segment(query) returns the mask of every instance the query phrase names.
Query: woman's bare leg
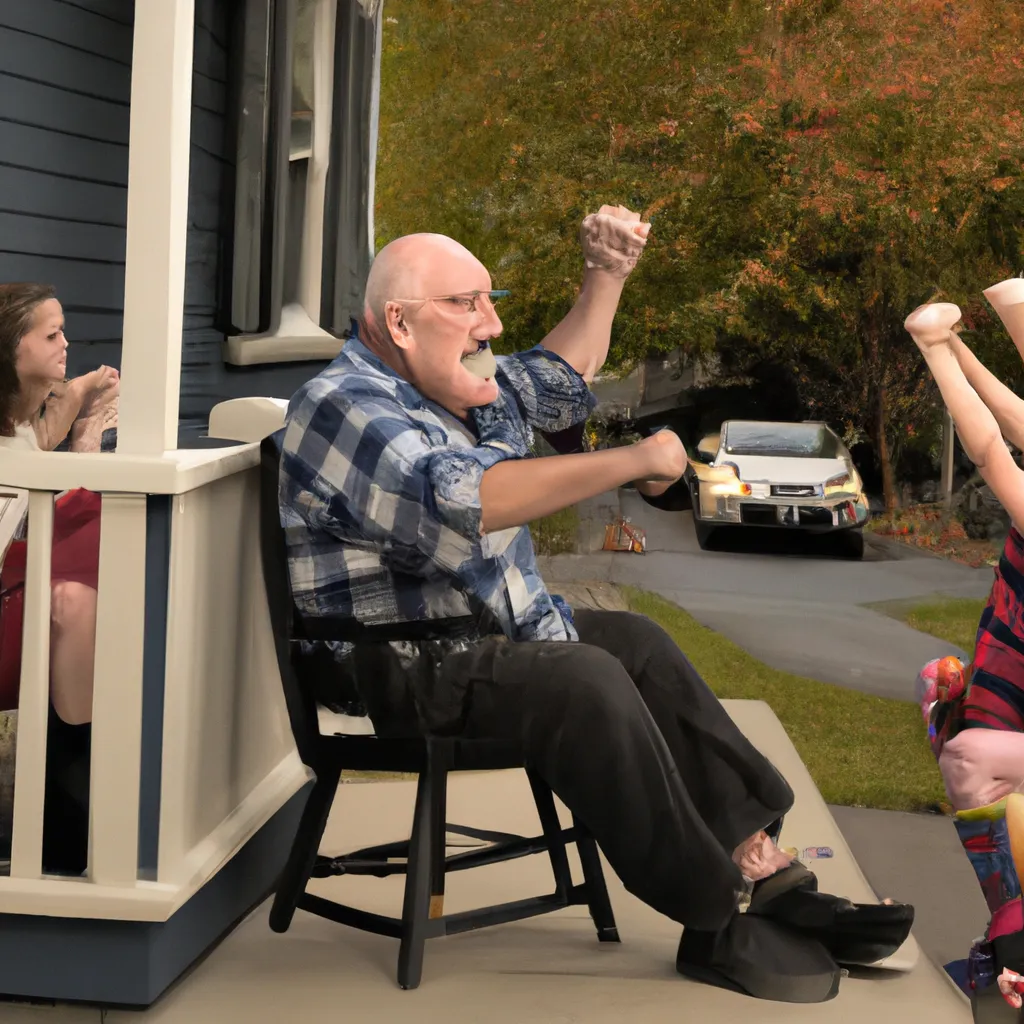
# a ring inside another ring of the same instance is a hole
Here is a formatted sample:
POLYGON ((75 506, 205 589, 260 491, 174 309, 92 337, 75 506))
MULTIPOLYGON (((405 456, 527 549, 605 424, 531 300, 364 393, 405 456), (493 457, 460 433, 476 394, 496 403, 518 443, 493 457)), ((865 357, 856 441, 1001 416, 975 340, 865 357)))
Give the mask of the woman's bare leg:
POLYGON ((958 335, 954 333, 950 336, 949 344, 968 382, 994 416, 1004 437, 1020 448, 1024 448, 1024 401, 990 372, 958 335))
POLYGON ((50 659, 51 700, 58 716, 69 725, 81 725, 91 721, 92 708, 96 624, 97 592, 92 588, 77 582, 62 581, 53 584, 51 591, 51 650, 50 659))
POLYGON ((921 351, 938 386, 948 411, 952 417, 966 453, 1016 525, 1024 524, 1024 475, 1016 465, 1007 449, 996 417, 972 386, 959 362, 955 350, 953 328, 960 318, 960 310, 952 304, 939 303, 920 307, 908 317, 905 326, 921 351))

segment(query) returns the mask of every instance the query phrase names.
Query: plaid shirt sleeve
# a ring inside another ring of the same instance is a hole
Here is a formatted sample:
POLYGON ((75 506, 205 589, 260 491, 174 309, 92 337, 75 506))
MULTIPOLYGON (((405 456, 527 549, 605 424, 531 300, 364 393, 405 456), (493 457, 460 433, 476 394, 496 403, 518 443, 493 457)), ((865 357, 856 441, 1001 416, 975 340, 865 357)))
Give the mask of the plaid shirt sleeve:
POLYGON ((539 345, 527 351, 508 356, 498 357, 499 381, 515 398, 524 419, 529 425, 543 431, 553 432, 566 429, 586 420, 597 402, 583 377, 562 358, 539 345))
POLYGON ((382 393, 351 393, 335 388, 319 396, 319 400, 297 409, 285 434, 282 470, 293 498, 303 495, 308 524, 341 539, 377 545, 394 568, 416 570, 426 560, 454 574, 481 549, 480 484, 484 471, 513 454, 500 444, 484 444, 473 447, 429 444, 421 427, 392 396, 382 393))

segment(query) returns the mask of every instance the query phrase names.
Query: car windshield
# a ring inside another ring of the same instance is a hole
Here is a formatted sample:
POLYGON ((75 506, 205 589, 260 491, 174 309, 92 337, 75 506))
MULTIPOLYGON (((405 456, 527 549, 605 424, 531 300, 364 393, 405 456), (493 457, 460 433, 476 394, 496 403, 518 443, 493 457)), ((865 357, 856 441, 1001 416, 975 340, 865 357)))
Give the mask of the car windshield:
POLYGON ((841 444, 835 434, 822 424, 734 422, 728 425, 725 450, 729 455, 765 455, 802 458, 838 458, 841 454, 841 444))

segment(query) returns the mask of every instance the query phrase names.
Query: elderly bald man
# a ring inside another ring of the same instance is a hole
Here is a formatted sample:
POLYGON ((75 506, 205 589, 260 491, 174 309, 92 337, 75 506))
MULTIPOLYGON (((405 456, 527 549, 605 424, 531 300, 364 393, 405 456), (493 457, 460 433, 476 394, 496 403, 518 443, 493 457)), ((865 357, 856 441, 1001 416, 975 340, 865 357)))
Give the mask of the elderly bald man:
POLYGON ((369 275, 359 332, 327 369, 297 392, 289 406, 283 449, 281 501, 295 601, 309 635, 333 635, 358 623, 354 678, 376 729, 382 735, 444 734, 519 741, 526 765, 537 772, 590 830, 629 891, 686 927, 676 960, 680 973, 766 998, 811 1002, 833 997, 840 981, 838 962, 871 962, 894 951, 910 932, 911 908, 857 906, 817 893, 814 875, 780 851, 773 840, 794 797, 788 783, 744 737, 674 642, 649 619, 629 613, 573 610, 547 590, 538 571, 527 523, 633 480, 646 495, 658 495, 683 474, 687 456, 677 436, 666 430, 627 448, 532 458, 533 431, 561 431, 585 420, 595 403, 587 384, 604 363, 622 286, 647 244, 648 226, 623 207, 602 207, 580 230, 585 266, 580 296, 566 318, 533 349, 495 359, 489 345, 502 332, 491 275, 469 251, 448 237, 420 234, 399 238, 379 252, 369 275), (737 907, 754 885, 748 912, 737 907))

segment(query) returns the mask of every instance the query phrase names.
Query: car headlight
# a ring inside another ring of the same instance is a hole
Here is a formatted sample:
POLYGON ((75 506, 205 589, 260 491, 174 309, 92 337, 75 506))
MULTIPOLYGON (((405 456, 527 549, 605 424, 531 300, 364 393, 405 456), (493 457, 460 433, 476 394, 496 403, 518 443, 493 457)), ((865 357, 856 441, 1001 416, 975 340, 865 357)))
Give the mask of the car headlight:
POLYGON ((834 476, 826 481, 824 485, 824 490, 825 494, 831 493, 842 493, 852 490, 852 477, 848 472, 834 476))
POLYGON ((715 496, 748 496, 752 493, 750 485, 740 480, 738 468, 734 463, 722 463, 718 469, 731 471, 731 476, 709 484, 710 493, 715 496))

